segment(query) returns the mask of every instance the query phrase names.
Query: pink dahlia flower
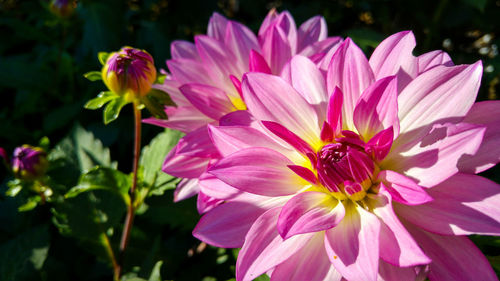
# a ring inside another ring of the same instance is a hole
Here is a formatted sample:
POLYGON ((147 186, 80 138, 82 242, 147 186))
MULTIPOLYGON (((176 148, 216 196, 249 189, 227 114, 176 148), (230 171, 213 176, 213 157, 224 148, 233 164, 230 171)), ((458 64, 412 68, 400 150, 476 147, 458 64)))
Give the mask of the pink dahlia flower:
MULTIPOLYGON (((197 194, 199 189, 197 178, 205 171, 211 159, 216 159, 221 156, 209 140, 206 124, 218 124, 221 117, 231 112, 246 109, 246 105, 241 95, 241 78, 247 71, 257 71, 271 74, 280 74, 285 64, 293 55, 300 54, 316 61, 323 59, 329 50, 341 41, 338 37, 327 38, 327 28, 324 19, 318 16, 309 19, 297 29, 292 16, 287 12, 278 13, 273 9, 267 16, 261 26, 257 36, 245 26, 237 22, 228 20, 215 12, 209 22, 207 35, 196 35, 194 44, 186 41, 174 41, 171 46, 172 59, 167 61, 170 72, 164 84, 156 87, 170 94, 177 107, 166 107, 169 120, 147 119, 146 123, 177 129, 187 134, 167 157, 163 167, 163 172, 186 179, 179 185, 175 200, 180 200, 197 194)), ((198 205, 200 211, 219 202, 202 195, 200 195, 198 205)))
POLYGON ((228 201, 214 208, 203 216, 194 231, 194 235, 205 242, 222 247, 241 247, 236 266, 236 280, 241 281, 251 280, 267 272, 272 281, 371 280, 479 280, 498 280, 486 258, 465 235, 473 234, 500 235, 500 185, 474 174, 492 167, 500 160, 500 101, 475 102, 483 68, 480 62, 470 65, 454 65, 445 53, 437 51, 415 57, 411 54, 416 42, 411 32, 400 32, 389 37, 377 47, 369 60, 350 39, 346 39, 335 52, 325 75, 312 60, 300 55, 293 57, 281 77, 260 73, 248 73, 242 79, 242 94, 249 111, 236 114, 221 126, 209 126, 210 136, 222 157, 200 179, 203 193, 228 201))

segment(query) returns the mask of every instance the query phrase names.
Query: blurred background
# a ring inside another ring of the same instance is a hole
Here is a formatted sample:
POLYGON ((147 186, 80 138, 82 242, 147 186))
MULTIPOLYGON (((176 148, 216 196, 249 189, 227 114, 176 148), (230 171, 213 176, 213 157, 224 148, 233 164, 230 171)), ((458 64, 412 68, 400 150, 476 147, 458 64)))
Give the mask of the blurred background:
MULTIPOLYGON (((0 0, 0 146, 11 152, 15 147, 25 143, 35 145, 46 135, 50 141, 50 147, 54 147, 74 131, 76 122, 111 151, 111 160, 118 162, 120 171, 129 173, 132 165, 133 121, 131 107, 125 107, 118 120, 106 126, 102 122, 102 112, 85 110, 82 106, 106 87, 100 82, 91 82, 83 77, 84 73, 101 68, 96 53, 103 51, 115 51, 126 45, 147 50, 153 55, 157 69, 166 68, 165 60, 170 58, 170 42, 180 39, 192 41, 194 35, 206 33, 208 19, 214 11, 227 17, 244 23, 256 32, 270 8, 290 11, 298 25, 314 15, 321 15, 326 19, 330 35, 350 36, 369 56, 377 44, 389 35, 402 30, 412 30, 417 40, 415 55, 437 49, 447 50, 455 64, 472 63, 481 59, 485 68, 478 100, 497 99, 500 94, 500 57, 497 52, 500 41, 500 0, 418 0, 396 1, 313 0, 305 1, 223 0, 142 0, 78 0, 73 11, 55 11, 46 0, 0 0)), ((0 280, 111 280, 112 272, 105 254, 88 236, 78 234, 70 222, 72 217, 77 222, 92 219, 79 207, 73 206, 69 209, 44 206, 28 212, 18 212, 19 199, 5 197, 7 171, 2 166, 0 175, 0 280), (52 216, 57 213, 66 218, 66 224, 55 222, 52 216)), ((147 209, 137 217, 126 265, 126 271, 147 279, 157 260, 165 261, 161 270, 163 279, 216 281, 234 278, 235 251, 213 248, 201 243, 191 236, 191 231, 199 217, 193 199, 173 205, 171 190, 159 196, 148 198, 147 209)), ((488 237, 473 237, 474 241, 488 257, 496 269, 500 270, 500 240, 488 237)), ((151 139, 164 130, 146 124, 143 128, 143 143, 148 144, 151 139)), ((500 173, 498 167, 483 174, 500 183, 500 173)), ((113 248, 120 238, 111 234, 113 248)), ((118 212, 115 216, 120 224, 122 214, 118 212)))

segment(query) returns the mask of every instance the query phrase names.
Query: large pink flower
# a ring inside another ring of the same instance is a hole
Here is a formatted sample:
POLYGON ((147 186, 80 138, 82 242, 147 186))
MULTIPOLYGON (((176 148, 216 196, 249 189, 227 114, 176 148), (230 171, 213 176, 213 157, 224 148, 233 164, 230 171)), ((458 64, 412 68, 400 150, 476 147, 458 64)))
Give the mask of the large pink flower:
POLYGON ((454 66, 447 54, 437 50, 414 58, 411 52, 416 44, 412 32, 402 32, 389 37, 378 46, 369 60, 351 40, 347 39, 338 47, 325 74, 313 61, 301 55, 293 57, 280 77, 262 73, 248 73, 243 78, 242 91, 249 112, 232 113, 229 121, 220 126, 209 126, 210 136, 222 157, 200 178, 203 193, 228 201, 216 207, 203 216, 193 233, 203 241, 221 247, 242 247, 237 260, 236 277, 238 281, 251 280, 267 272, 272 281, 309 280, 423 280, 426 276, 431 280, 498 280, 485 257, 465 236, 471 234, 500 235, 500 185, 474 174, 494 166, 500 160, 500 103, 496 101, 474 103, 482 74, 481 63, 454 66))
MULTIPOLYGON (((300 54, 316 61, 322 60, 330 49, 341 41, 339 37, 327 38, 327 28, 324 19, 318 16, 309 19, 297 29, 292 16, 287 12, 278 13, 272 9, 262 24, 257 36, 245 26, 237 22, 228 20, 215 12, 209 22, 207 35, 196 35, 194 44, 186 41, 174 41, 171 46, 172 59, 167 61, 170 72, 164 84, 156 87, 170 94, 177 106, 166 109, 169 120, 148 119, 144 122, 183 131, 187 134, 167 157, 162 171, 186 179, 180 185, 176 194, 176 200, 181 200, 197 193, 199 189, 197 179, 205 170, 211 159, 218 158, 219 154, 210 142, 206 126, 208 124, 218 124, 219 119, 226 114, 238 110, 243 110, 247 108, 241 96, 241 79, 244 73, 251 71, 280 74, 284 66, 294 54, 300 54)), ((200 211, 218 202, 201 194, 198 201, 200 211)))

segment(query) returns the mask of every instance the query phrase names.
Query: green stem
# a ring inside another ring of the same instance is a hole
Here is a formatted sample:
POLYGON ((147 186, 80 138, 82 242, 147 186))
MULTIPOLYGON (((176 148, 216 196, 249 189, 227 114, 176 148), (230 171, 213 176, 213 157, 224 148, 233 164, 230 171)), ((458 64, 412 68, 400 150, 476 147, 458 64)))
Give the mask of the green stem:
POLYGON ((103 243, 105 246, 106 251, 112 263, 114 271, 114 281, 119 281, 119 276, 117 273, 119 272, 119 268, 120 268, 113 251, 110 241, 108 237, 105 233, 101 233, 101 239, 103 243))
POLYGON ((137 176, 139 161, 141 142, 141 112, 138 107, 138 103, 134 101, 133 105, 134 109, 135 129, 134 154, 133 165, 133 176, 132 185, 129 193, 130 195, 130 204, 128 205, 126 218, 125 221, 120 244, 120 261, 119 266, 117 270, 115 270, 115 279, 120 277, 122 272, 124 260, 125 252, 126 251, 134 219, 135 211, 135 192, 137 184, 137 176))

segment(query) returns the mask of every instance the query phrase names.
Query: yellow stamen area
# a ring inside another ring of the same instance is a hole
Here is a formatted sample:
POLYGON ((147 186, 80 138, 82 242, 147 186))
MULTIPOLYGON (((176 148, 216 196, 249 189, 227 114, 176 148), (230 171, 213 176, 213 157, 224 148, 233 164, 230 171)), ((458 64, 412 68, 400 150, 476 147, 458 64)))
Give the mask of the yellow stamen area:
POLYGON ((229 96, 229 98, 231 102, 236 109, 237 110, 247 110, 246 104, 244 102, 240 97, 237 97, 229 96))

